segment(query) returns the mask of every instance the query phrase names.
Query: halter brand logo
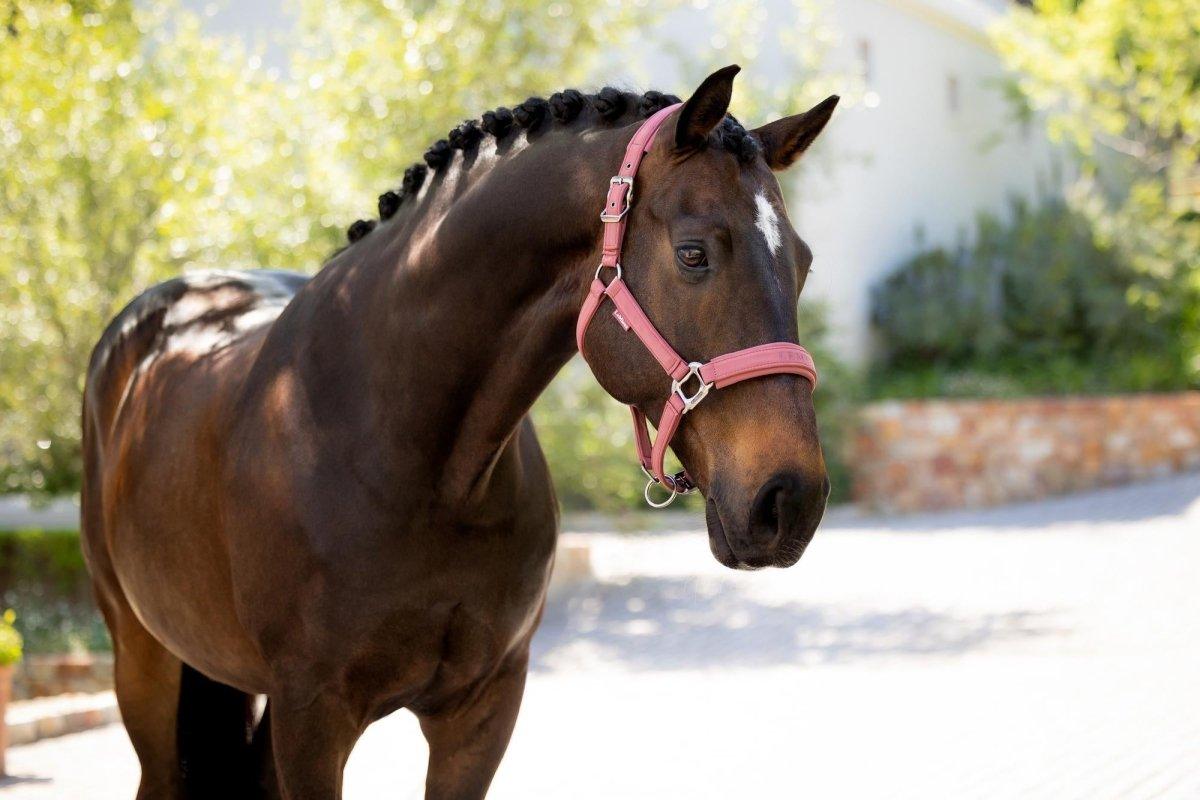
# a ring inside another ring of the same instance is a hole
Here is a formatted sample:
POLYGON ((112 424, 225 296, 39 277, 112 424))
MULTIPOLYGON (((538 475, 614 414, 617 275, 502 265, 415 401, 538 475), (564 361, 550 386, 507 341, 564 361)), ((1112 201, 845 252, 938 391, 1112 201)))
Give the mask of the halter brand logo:
POLYGON ((618 322, 622 327, 626 331, 630 330, 630 325, 624 317, 619 310, 614 310, 613 316, 618 322))

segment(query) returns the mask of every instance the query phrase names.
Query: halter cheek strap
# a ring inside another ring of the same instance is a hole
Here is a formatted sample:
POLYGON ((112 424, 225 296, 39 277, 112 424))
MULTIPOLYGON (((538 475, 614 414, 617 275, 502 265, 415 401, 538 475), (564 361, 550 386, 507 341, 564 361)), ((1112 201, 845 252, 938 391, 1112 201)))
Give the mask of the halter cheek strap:
POLYGON ((659 110, 641 125, 628 145, 618 174, 611 178, 604 208, 600 215, 604 228, 602 258, 577 320, 576 335, 578 348, 585 358, 584 341, 589 325, 606 299, 614 305, 613 316, 621 327, 637 336, 671 379, 671 390, 656 428, 657 436, 651 441, 644 412, 631 405, 639 463, 649 478, 645 492, 647 502, 656 506, 666 506, 678 495, 692 491, 697 487, 685 470, 668 477, 664 471, 665 453, 684 415, 697 406, 713 388, 719 389, 746 380, 772 374, 794 374, 806 377, 816 389, 817 371, 811 355, 797 343, 781 342, 760 345, 716 357, 705 363, 685 361, 655 328, 624 282, 619 260, 633 195, 634 177, 659 128, 681 103, 659 110), (656 503, 650 499, 649 490, 656 482, 672 492, 664 502, 656 503), (615 277, 606 285, 599 277, 606 268, 615 270, 615 277))

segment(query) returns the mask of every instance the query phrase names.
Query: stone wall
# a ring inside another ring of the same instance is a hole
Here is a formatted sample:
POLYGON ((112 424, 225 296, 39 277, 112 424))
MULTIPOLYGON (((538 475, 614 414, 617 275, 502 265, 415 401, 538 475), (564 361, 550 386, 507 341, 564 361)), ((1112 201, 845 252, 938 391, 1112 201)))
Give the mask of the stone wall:
POLYGON ((864 409, 849 454, 854 476, 856 500, 870 508, 886 511, 910 511, 984 506, 1139 480, 1200 468, 1200 391, 1174 394, 965 401, 913 401, 876 403, 864 409))
POLYGON ((92 693, 111 689, 113 680, 113 658, 110 653, 88 654, 30 655, 17 665, 13 678, 13 698, 18 700, 74 693, 92 693))

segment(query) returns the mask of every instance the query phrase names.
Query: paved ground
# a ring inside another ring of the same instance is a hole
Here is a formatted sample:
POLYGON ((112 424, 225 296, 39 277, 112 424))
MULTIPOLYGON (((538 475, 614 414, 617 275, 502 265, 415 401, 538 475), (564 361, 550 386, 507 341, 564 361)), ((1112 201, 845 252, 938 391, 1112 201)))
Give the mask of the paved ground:
MULTIPOLYGON (((553 606, 541 631, 522 717, 492 798, 1104 798, 1200 798, 1200 474, 1155 484, 988 512, 908 518, 898 523, 835 514, 796 569, 747 574, 725 571, 712 560, 702 533, 684 532, 640 536, 596 535, 597 582, 553 606)), ((131 798, 137 769, 121 728, 116 726, 13 749, 9 770, 22 777, 0 790, 2 798, 131 798)), ((412 718, 401 712, 372 727, 355 752, 347 771, 347 798, 420 797, 425 751, 412 718)))

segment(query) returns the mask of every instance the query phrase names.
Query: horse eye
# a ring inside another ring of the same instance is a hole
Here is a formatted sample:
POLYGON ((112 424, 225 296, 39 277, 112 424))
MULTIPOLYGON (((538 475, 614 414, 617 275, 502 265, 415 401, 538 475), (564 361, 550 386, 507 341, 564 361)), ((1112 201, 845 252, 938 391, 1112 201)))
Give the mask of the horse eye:
POLYGON ((682 266, 689 269, 699 269, 707 266, 707 256, 703 249, 693 246, 678 247, 676 253, 677 259, 682 266))

